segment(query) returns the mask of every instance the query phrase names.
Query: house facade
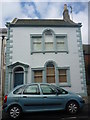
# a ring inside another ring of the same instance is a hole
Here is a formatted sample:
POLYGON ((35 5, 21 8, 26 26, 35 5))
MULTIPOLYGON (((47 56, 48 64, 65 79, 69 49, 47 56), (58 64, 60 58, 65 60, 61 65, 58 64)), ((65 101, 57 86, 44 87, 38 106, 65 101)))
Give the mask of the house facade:
POLYGON ((78 24, 71 21, 69 15, 68 10, 66 5, 64 8, 63 16, 63 20, 51 19, 19 19, 15 18, 11 23, 6 24, 8 31, 7 46, 6 51, 6 72, 5 89, 5 93, 7 93, 16 86, 20 84, 26 84, 30 83, 35 82, 49 83, 56 84, 69 90, 82 95, 85 96, 87 95, 86 85, 85 72, 84 63, 83 52, 81 34, 81 25, 79 22, 78 24))

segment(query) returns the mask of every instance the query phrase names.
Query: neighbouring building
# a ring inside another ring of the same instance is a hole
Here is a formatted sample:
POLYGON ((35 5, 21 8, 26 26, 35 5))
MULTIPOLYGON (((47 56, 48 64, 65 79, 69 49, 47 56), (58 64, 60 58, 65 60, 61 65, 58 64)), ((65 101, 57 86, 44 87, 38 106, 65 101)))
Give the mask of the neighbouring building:
POLYGON ((63 19, 19 19, 15 18, 12 22, 7 22, 6 24, 8 31, 7 43, 6 50, 6 71, 5 90, 5 94, 7 93, 16 86, 20 84, 25 84, 34 82, 51 83, 56 84, 66 89, 82 95, 82 96, 86 96, 87 94, 86 83, 85 74, 85 70, 83 52, 82 42, 81 35, 81 23, 76 23, 71 20, 68 12, 67 5, 65 5, 64 8, 63 15, 63 19))
POLYGON ((88 103, 90 100, 90 44, 86 44, 88 45, 84 44, 83 46, 84 58, 85 64, 86 78, 87 89, 88 99, 88 103))
POLYGON ((1 56, 0 60, 1 58, 0 62, 1 62, 0 66, 1 64, 1 70, 0 68, 1 71, 1 75, 0 73, 1 77, 0 82, 1 83, 0 88, 1 86, 2 97, 4 95, 5 83, 5 71, 6 65, 5 58, 6 54, 5 56, 6 52, 6 45, 7 33, 7 29, 5 28, 0 28, 0 40, 1 44, 0 45, 1 51, 0 55, 1 53, 0 57, 1 56))
POLYGON ((85 64, 86 76, 86 83, 89 84, 90 84, 90 45, 83 45, 84 56, 85 64))

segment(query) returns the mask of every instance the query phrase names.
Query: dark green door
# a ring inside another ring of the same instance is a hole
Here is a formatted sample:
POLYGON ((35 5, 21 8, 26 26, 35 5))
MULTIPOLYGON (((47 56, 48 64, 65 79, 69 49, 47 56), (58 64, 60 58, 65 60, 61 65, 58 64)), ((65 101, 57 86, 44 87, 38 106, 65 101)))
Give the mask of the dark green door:
POLYGON ((18 72, 14 74, 14 86, 15 88, 18 84, 19 85, 23 84, 24 73, 18 73, 18 72))

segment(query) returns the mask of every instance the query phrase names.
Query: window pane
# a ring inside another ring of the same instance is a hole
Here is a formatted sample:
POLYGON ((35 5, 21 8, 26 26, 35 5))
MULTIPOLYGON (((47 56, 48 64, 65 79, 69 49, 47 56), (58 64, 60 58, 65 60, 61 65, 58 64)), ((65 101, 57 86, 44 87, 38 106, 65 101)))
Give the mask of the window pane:
POLYGON ((42 44, 34 44, 34 51, 41 51, 41 47, 42 49, 41 45, 42 44))
POLYGON ((47 75, 52 74, 50 75, 54 74, 55 76, 55 69, 53 68, 47 68, 47 75))
POLYGON ((12 93, 16 94, 21 94, 23 89, 25 86, 23 86, 17 89, 12 93))
POLYGON ((59 78, 59 82, 67 82, 67 80, 66 76, 60 76, 59 78))
POLYGON ((42 70, 37 70, 39 71, 34 71, 34 82, 39 83, 43 82, 42 81, 42 70))
POLYGON ((56 38, 57 44, 57 50, 60 51, 58 50, 62 51, 67 49, 66 48, 65 37, 58 37, 56 38))
POLYGON ((45 44, 45 50, 53 50, 53 36, 51 31, 46 31, 45 36, 44 34, 45 44))
POLYGON ((66 70, 59 70, 59 74, 62 75, 66 75, 66 70))
POLYGON ((52 43, 48 42, 45 42, 45 50, 51 51, 52 49, 53 51, 53 43, 51 42, 52 43))
POLYGON ((25 87, 24 94, 38 94, 39 92, 38 86, 36 85, 32 85, 28 86, 26 89, 25 87))
POLYGON ((67 72, 66 71, 68 70, 62 70, 64 69, 60 70, 59 71, 59 82, 67 82, 67 72))
POLYGON ((45 94, 55 94, 56 93, 55 90, 50 87, 51 86, 45 85, 41 85, 41 89, 44 95, 45 94))
POLYGON ((47 76, 47 83, 55 83, 55 76, 47 76))
POLYGON ((35 83, 42 83, 42 77, 35 77, 34 80, 35 83))
POLYGON ((55 68, 53 64, 52 63, 48 63, 47 66, 46 73, 47 83, 55 83, 55 68))
POLYGON ((41 51, 42 47, 41 40, 41 38, 33 38, 33 50, 36 51, 41 51))

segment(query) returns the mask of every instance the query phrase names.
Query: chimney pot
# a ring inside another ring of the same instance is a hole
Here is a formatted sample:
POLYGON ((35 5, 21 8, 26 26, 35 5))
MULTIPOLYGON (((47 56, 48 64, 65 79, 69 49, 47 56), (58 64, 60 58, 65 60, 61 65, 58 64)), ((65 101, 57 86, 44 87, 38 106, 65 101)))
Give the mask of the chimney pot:
POLYGON ((63 19, 67 22, 71 21, 70 20, 70 18, 69 13, 67 8, 67 4, 64 4, 64 8, 63 15, 63 19))

